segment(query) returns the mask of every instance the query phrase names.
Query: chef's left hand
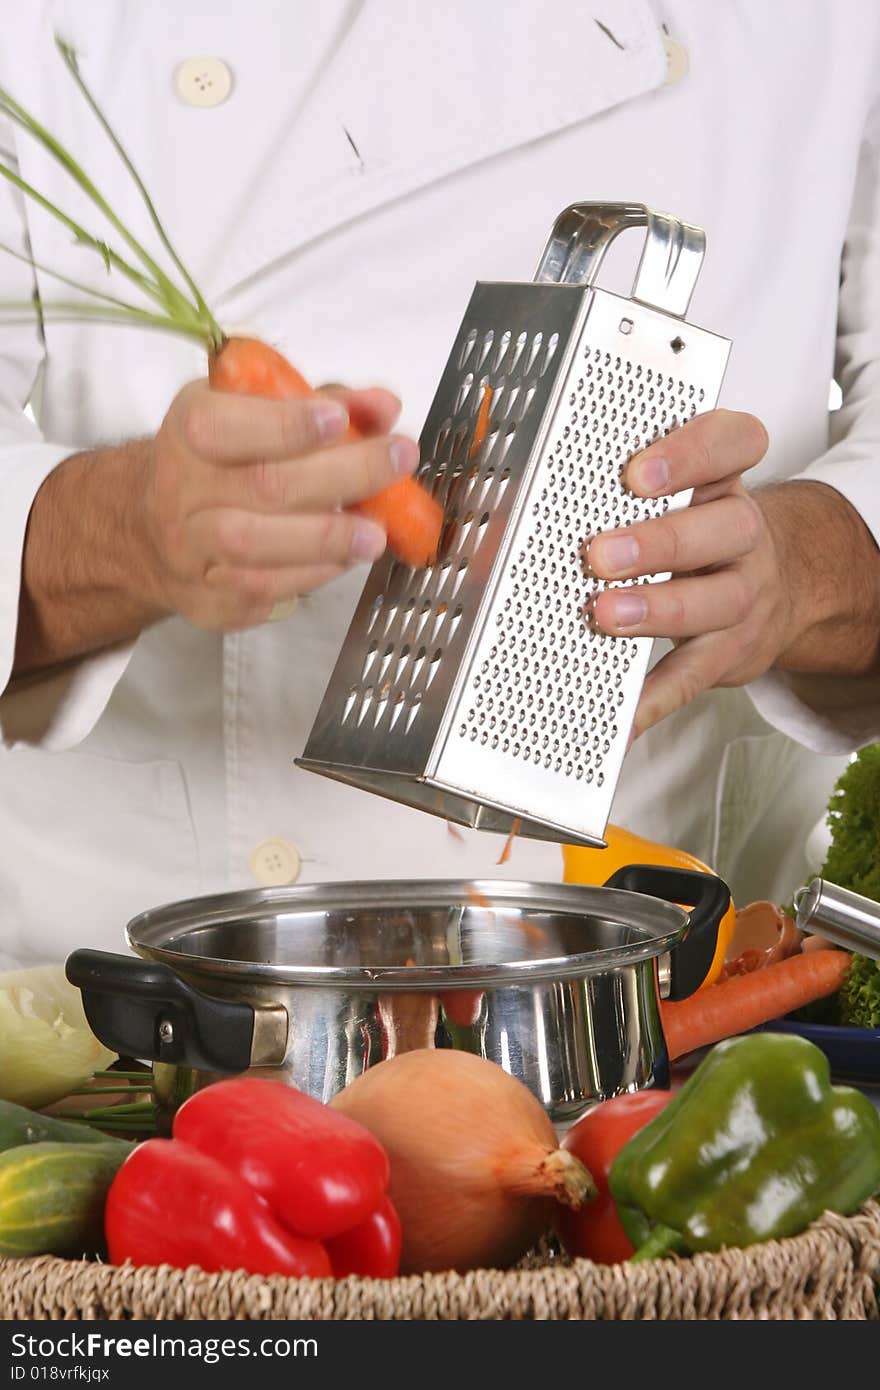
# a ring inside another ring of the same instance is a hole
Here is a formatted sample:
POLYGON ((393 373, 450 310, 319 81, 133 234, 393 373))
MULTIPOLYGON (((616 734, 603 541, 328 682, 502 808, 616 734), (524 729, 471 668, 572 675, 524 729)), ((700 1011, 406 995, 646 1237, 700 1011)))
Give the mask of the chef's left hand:
POLYGON ((592 604, 592 620, 597 628, 612 635, 668 637, 676 643, 676 649, 661 659, 647 677, 636 715, 635 736, 712 687, 743 685, 769 669, 789 641, 790 606, 777 544, 759 504, 745 489, 741 476, 761 460, 768 446, 767 430, 754 415, 717 409, 699 417, 655 443, 628 463, 623 482, 638 497, 659 497, 694 487, 691 507, 595 537, 585 557, 592 574, 602 579, 631 580, 643 575, 671 572, 669 581, 604 590, 592 604))

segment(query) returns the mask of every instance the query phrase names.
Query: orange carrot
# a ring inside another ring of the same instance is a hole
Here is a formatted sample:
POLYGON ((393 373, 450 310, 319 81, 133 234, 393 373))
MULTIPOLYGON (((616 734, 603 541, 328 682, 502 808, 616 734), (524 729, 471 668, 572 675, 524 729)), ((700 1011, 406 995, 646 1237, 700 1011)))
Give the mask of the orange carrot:
MULTIPOLYGON (((349 509, 375 521, 385 529, 391 551, 411 567, 422 567, 432 563, 437 556, 443 520, 442 508, 426 489, 413 478, 407 476, 349 509)), ((296 369, 277 351, 259 340, 245 337, 231 337, 209 357, 209 381, 215 389, 273 399, 298 398, 314 394, 313 389, 296 369)), ((361 436, 352 425, 345 436, 346 440, 358 440, 361 436)))
POLYGON ((521 828, 522 823, 520 818, 515 818, 512 823, 511 829, 507 838, 501 854, 497 862, 500 865, 506 863, 509 859, 514 841, 521 828))
POLYGON ((473 439, 469 454, 469 458, 474 458, 479 451, 487 432, 491 405, 494 392, 492 388, 486 385, 483 390, 474 430, 473 439))
POLYGON ((673 1060, 695 1050, 788 1014, 793 1010, 835 992, 840 986, 850 965, 851 955, 844 950, 820 950, 787 958, 756 972, 732 977, 703 989, 681 1001, 667 1001, 661 1004, 663 1027, 670 1056, 673 1060))

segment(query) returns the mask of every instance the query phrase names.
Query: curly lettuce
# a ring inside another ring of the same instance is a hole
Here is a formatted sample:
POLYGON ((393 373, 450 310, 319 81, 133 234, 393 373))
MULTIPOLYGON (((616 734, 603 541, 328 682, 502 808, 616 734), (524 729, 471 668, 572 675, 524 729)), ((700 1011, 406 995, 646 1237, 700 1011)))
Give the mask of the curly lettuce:
MULTIPOLYGON (((829 801, 827 818, 832 840, 820 875, 829 881, 880 903, 880 744, 872 744, 859 751, 837 781, 829 801)), ((843 985, 838 993, 827 1001, 820 1001, 825 1007, 823 1021, 868 1028, 880 1028, 880 961, 856 953, 843 985)))
POLYGON ((880 1029, 880 961, 860 955, 854 955, 850 968, 838 994, 840 1022, 851 1026, 880 1029))

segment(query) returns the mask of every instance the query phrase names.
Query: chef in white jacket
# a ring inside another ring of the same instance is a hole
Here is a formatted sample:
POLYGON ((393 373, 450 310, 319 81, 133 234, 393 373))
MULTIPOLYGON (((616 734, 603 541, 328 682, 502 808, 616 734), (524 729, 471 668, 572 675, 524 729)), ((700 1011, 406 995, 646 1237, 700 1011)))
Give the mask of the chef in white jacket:
MULTIPOLYGON (((382 533, 336 508, 414 468, 418 432, 475 279, 528 280, 552 222, 566 204, 592 199, 646 202, 706 228, 709 252, 691 309, 693 321, 734 341, 719 412, 656 445, 629 472, 631 487, 659 494, 697 484, 694 506, 675 521, 593 542, 588 561, 604 577, 673 570, 641 609, 619 588, 602 597, 595 620, 607 630, 672 638, 658 643, 611 819, 712 862, 739 897, 787 897, 804 877, 803 845, 849 752, 880 734, 875 539, 880 531, 880 79, 880 9, 865 0, 785 0, 709 6, 692 0, 486 5, 370 0, 258 0, 241 4, 127 0, 21 5, 3 0, 0 82, 72 148, 122 220, 157 248, 137 193, 56 55, 51 37, 60 28, 149 189, 180 254, 225 330, 246 327, 280 349, 312 380, 391 388, 404 405, 382 390, 342 397, 343 409, 237 400, 207 391, 202 348, 145 329, 55 320, 58 284, 23 260, 0 257, 0 301, 42 301, 45 315, 0 326, 0 965, 62 958, 76 944, 120 949, 125 921, 148 905, 221 889, 363 877, 506 875, 534 880, 561 876, 559 847, 520 840, 502 867, 498 837, 450 833, 444 822, 295 768, 382 533), (340 445, 346 407, 373 431, 364 445, 340 445), (828 416, 831 375, 842 389, 842 408, 828 416)), ((0 240, 39 265, 106 288, 104 265, 8 181, 0 189, 0 240)), ((0 123, 2 161, 97 232, 96 218, 57 164, 19 129, 0 123)))

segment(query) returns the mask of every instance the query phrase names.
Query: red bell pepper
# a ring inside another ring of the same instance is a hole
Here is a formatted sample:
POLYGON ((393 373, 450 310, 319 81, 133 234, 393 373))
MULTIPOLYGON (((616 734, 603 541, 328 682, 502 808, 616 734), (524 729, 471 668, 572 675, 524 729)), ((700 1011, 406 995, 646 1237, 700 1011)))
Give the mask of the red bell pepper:
POLYGON ((568 1130, 561 1143, 562 1148, 571 1152, 585 1164, 595 1181, 598 1196, 576 1211, 559 1207, 557 1222, 560 1235, 569 1252, 602 1264, 613 1264, 627 1260, 635 1251, 626 1234, 608 1186, 608 1173, 614 1158, 627 1141, 659 1113, 672 1098, 672 1091, 651 1089, 624 1095, 605 1101, 589 1111, 568 1130))
POLYGON ((391 1278, 398 1273, 402 1240, 400 1220, 390 1200, 384 1196, 379 1206, 367 1219, 348 1231, 325 1242, 335 1278, 342 1278, 348 1275, 357 1275, 378 1278, 391 1278))
POLYGON ((191 1145, 238 1175, 249 1188, 265 1199, 278 1221, 299 1235, 321 1240, 339 1235, 366 1220, 381 1203, 389 1179, 389 1163, 383 1147, 366 1128, 328 1106, 279 1081, 242 1077, 217 1082, 191 1096, 174 1115, 173 1136, 191 1145))
POLYGON ((134 1149, 120 1168, 110 1188, 105 1206, 105 1231, 110 1259, 115 1265, 130 1259, 135 1266, 168 1264, 182 1269, 194 1264, 208 1272, 243 1269, 251 1273, 325 1277, 333 1275, 330 1259, 322 1243, 293 1234, 276 1220, 266 1203, 228 1168, 180 1140, 150 1139, 134 1149))

